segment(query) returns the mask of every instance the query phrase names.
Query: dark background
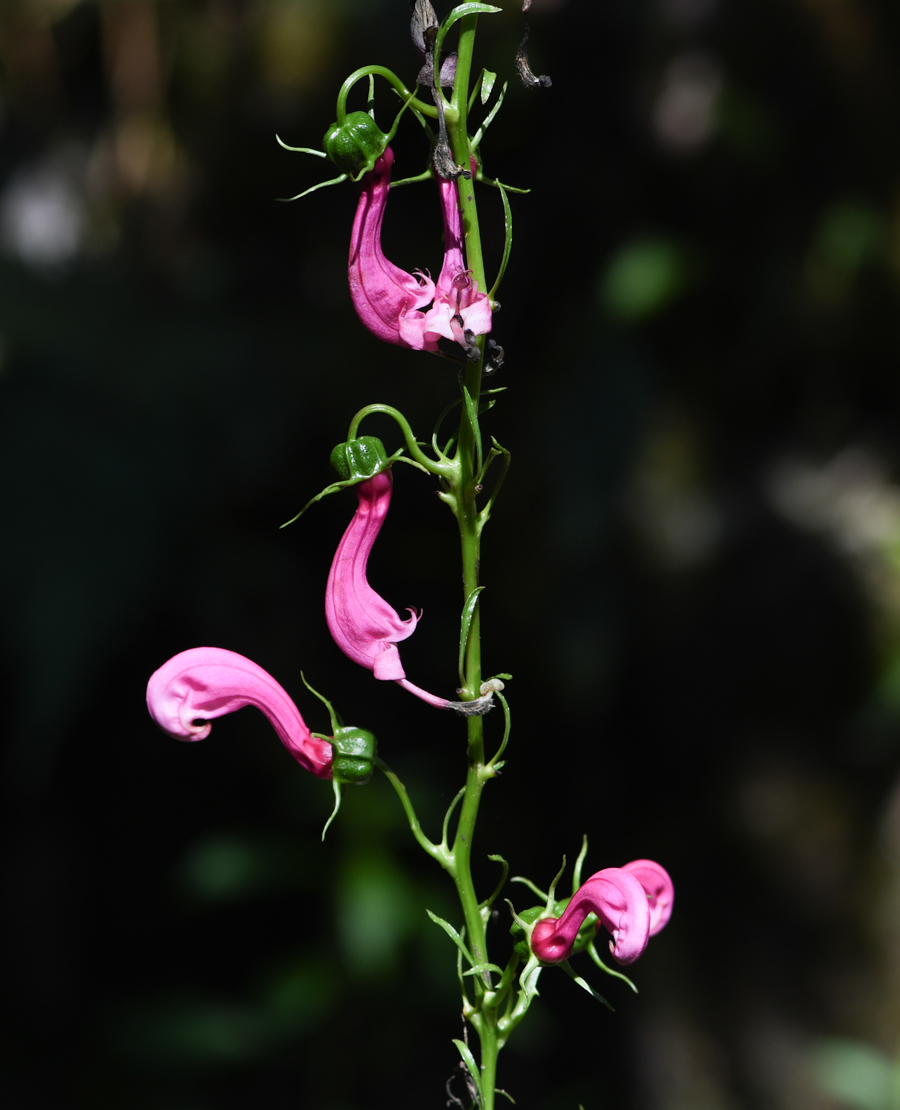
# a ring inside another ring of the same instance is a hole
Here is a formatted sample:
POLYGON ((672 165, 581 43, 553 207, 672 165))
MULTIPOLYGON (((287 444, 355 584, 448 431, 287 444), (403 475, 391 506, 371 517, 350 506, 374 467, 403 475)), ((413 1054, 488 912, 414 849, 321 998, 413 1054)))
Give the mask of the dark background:
MULTIPOLYGON (((520 4, 481 20, 477 58, 511 87, 484 145, 485 172, 532 191, 512 199, 516 239, 493 333, 507 357, 494 382, 507 387, 485 427, 513 452, 513 467, 484 542, 485 669, 512 672, 513 736, 506 773, 487 794, 475 852, 485 892, 497 877, 492 851, 543 887, 589 834, 588 872, 648 855, 667 865, 679 891, 673 921, 633 969, 640 996, 578 964, 618 1009, 611 1015, 557 972, 543 975, 541 997, 501 1058, 500 1082, 525 1110, 888 1110, 900 1019, 900 492, 897 280, 900 275, 900 8, 891 0, 533 0, 529 57, 554 87, 528 92, 515 81, 520 4)), ((329 176, 329 165, 275 144, 319 145, 342 78, 361 64, 385 63, 411 83, 416 71, 404 0, 5 0, 0 11, 0 717, 3 740, 4 1017, 0 1087, 6 1107, 360 1110, 443 1106, 460 1027, 453 949, 423 907, 457 920, 448 881, 415 847, 385 779, 350 793, 323 846, 331 790, 296 767, 255 712, 219 720, 208 742, 183 746, 157 733, 143 706, 146 677, 174 652, 207 643, 248 654, 286 685, 314 730, 328 724, 298 673, 331 696, 348 722, 373 729, 433 832, 463 776, 462 727, 345 660, 326 633, 321 600, 332 553, 356 503, 352 493, 326 500, 288 530, 277 527, 331 479, 327 455, 361 405, 396 403, 423 437, 456 388, 451 363, 378 344, 353 317, 344 268, 357 188, 346 183, 287 206, 273 202, 329 176)), ((371 581, 393 604, 426 610, 402 657, 413 682, 452 695, 460 592, 453 522, 423 474, 397 466, 394 506, 371 563, 371 581)), ((406 269, 441 266, 440 221, 433 186, 392 193, 383 240, 388 256, 406 269)), ((397 178, 424 169, 428 144, 409 118, 395 141, 397 178)), ((503 247, 500 198, 479 190, 490 272, 503 247)), ((502 960, 509 917, 502 907, 493 935, 502 960)), ((379 121, 392 117, 395 99, 378 84, 379 121)), ((365 428, 399 446, 389 421, 365 428)))

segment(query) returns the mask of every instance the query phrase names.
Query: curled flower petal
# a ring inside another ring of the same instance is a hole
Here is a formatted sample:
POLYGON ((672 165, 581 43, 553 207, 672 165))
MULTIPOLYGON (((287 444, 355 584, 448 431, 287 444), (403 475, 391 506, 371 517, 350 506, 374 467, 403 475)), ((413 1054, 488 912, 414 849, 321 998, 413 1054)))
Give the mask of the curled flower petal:
POLYGON ((147 706, 158 727, 180 740, 193 741, 204 739, 211 730, 210 720, 230 713, 249 705, 260 709, 269 720, 287 750, 300 765, 318 777, 331 780, 333 750, 330 743, 312 736, 293 701, 282 687, 266 671, 244 656, 224 649, 204 647, 184 651, 170 659, 151 676, 147 689, 147 706))
POLYGON ((570 956, 579 930, 587 914, 593 912, 612 935, 610 950, 619 964, 630 964, 640 956, 647 944, 650 926, 650 910, 646 893, 637 878, 622 868, 608 868, 598 872, 585 881, 572 898, 559 920, 543 919, 535 923, 530 940, 532 951, 544 963, 560 963, 570 956))
POLYGON ((436 342, 425 338, 425 315, 418 310, 431 303, 436 289, 431 278, 417 271, 411 275, 390 262, 381 249, 381 228, 390 185, 391 166, 395 157, 389 146, 376 162, 372 171, 364 176, 362 189, 352 231, 348 270, 351 295, 355 309, 361 321, 377 338, 390 343, 417 349, 436 350, 436 342))
POLYGON ((462 223, 458 204, 457 187, 453 181, 440 179, 439 183, 445 235, 445 251, 443 265, 435 287, 434 304, 425 316, 425 342, 435 342, 440 336, 459 343, 469 354, 475 349, 474 338, 491 330, 492 316, 489 298, 486 293, 478 292, 477 285, 470 271, 465 268, 463 253, 462 223))
POLYGON ((650 926, 649 935, 654 936, 665 927, 671 916, 674 898, 674 886, 668 873, 661 865, 651 860, 641 859, 625 864, 622 869, 630 873, 639 881, 647 896, 650 910, 650 926))
POLYGON ((392 490, 392 474, 387 470, 357 485, 358 508, 338 546, 327 581, 325 607, 327 624, 335 643, 350 659, 372 671, 376 679, 397 682, 410 692, 439 708, 448 708, 453 704, 416 687, 406 679, 397 645, 414 633, 419 616, 413 609, 408 610, 411 614, 405 621, 367 582, 367 561, 388 511, 392 490))

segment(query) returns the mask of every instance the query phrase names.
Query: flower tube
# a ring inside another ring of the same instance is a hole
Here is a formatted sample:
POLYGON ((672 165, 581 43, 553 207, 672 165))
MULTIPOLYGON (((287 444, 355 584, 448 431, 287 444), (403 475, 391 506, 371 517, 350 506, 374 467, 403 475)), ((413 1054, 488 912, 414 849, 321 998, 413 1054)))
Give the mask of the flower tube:
POLYGON ((439 185, 445 236, 445 251, 443 264, 435 289, 434 304, 425 316, 425 333, 426 349, 434 349, 438 336, 457 342, 471 359, 477 360, 480 354, 474 338, 490 331, 492 320, 490 301, 486 293, 479 292, 471 272, 464 267, 462 225, 458 202, 457 186, 453 180, 439 179, 439 185))
POLYGON ((542 963, 561 963, 571 955, 580 928, 589 913, 594 913, 611 934, 610 951, 618 963, 625 965, 634 962, 646 948, 649 936, 651 915, 647 894, 638 878, 622 868, 607 868, 591 876, 572 897, 559 919, 546 918, 535 922, 529 941, 533 952, 542 963))
POLYGON ((392 490, 392 475, 388 469, 356 485, 358 507, 338 546, 327 581, 325 607, 327 624, 335 643, 350 659, 372 671, 376 679, 396 682, 410 692, 438 708, 451 708, 457 704, 430 694, 406 680, 397 645, 414 633, 419 616, 412 608, 405 621, 367 582, 367 561, 388 511, 392 490))
POLYGON ((244 656, 224 649, 204 647, 184 651, 170 659, 151 676, 147 689, 147 705, 153 719, 162 730, 183 741, 203 740, 211 730, 211 720, 250 705, 260 709, 269 720, 288 752, 304 768, 321 779, 332 779, 333 747, 329 742, 312 736, 293 701, 286 692, 266 671, 244 656))
POLYGON ((431 278, 417 271, 410 275, 386 259, 381 247, 381 228, 390 185, 391 167, 395 157, 388 146, 370 173, 365 174, 351 237, 348 272, 351 297, 358 316, 369 331, 382 341, 419 350, 436 350, 436 341, 425 342, 425 315, 418 310, 429 304, 434 297, 435 287, 431 278))

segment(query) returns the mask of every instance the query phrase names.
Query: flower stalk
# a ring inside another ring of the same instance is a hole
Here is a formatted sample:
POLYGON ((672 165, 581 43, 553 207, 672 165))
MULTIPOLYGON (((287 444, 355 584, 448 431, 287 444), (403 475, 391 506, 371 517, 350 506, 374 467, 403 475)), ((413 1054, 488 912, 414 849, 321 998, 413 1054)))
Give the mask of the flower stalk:
MULTIPOLYGON (((440 25, 429 0, 415 0, 412 38, 424 62, 417 80, 428 88, 433 103, 426 102, 384 66, 357 69, 340 88, 335 122, 325 136, 326 156, 361 188, 347 264, 351 297, 359 319, 379 341, 451 358, 458 368, 460 398, 443 410, 428 445, 417 439, 404 415, 390 405, 369 404, 354 415, 346 442, 336 445, 330 459, 341 478, 308 502, 354 486, 358 506, 335 552, 325 592, 325 618, 334 641, 350 660, 437 708, 466 714, 466 779, 446 811, 439 840, 424 832, 405 784, 377 754, 375 737, 364 728, 345 728, 327 699, 333 737, 310 732, 287 693, 255 663, 220 649, 198 649, 176 656, 153 676, 147 695, 151 713, 163 729, 185 740, 206 736, 210 719, 249 705, 262 709, 297 763, 333 784, 336 816, 344 785, 367 783, 373 768, 381 770, 397 794, 416 842, 452 877, 462 910, 463 928, 428 913, 456 946, 464 1020, 478 1035, 478 1045, 457 1039, 473 1110, 495 1110, 498 1053, 528 1011, 543 969, 557 966, 601 1002, 606 1001, 569 967, 569 957, 586 951, 603 972, 631 982, 602 962, 593 942, 601 924, 612 937, 613 959, 629 965, 669 919, 673 897, 672 881, 661 866, 647 859, 599 871, 580 882, 587 840, 577 860, 571 897, 557 902, 554 892, 566 863, 545 895, 528 880, 523 880, 544 902, 512 914, 513 951, 504 969, 490 961, 487 928, 508 875, 507 861, 489 856, 503 867, 500 881, 487 899, 478 898, 470 866, 484 787, 499 774, 510 734, 510 714, 501 674, 484 681, 481 652, 481 537, 509 465, 510 453, 493 439, 487 448, 481 434, 482 393, 486 340, 497 305, 493 299, 510 255, 511 215, 506 187, 481 176, 474 154, 503 94, 470 140, 467 118, 478 97, 470 89, 478 15, 502 9, 472 0, 459 4, 440 25), (438 479, 440 499, 452 510, 459 534, 463 589, 458 661, 460 702, 415 687, 406 676, 398 646, 413 634, 421 614, 411 608, 405 619, 368 584, 368 559, 387 516, 393 488, 392 465, 401 461, 438 479), (380 239, 394 156, 389 144, 407 107, 422 122, 433 143, 431 166, 415 180, 436 178, 444 226, 444 261, 436 283, 426 271, 405 272, 385 258, 380 239), (475 186, 479 180, 500 187, 507 240, 495 286, 487 286, 475 186), (381 132, 372 112, 347 112, 347 95, 360 79, 369 78, 371 101, 375 75, 387 79, 403 103, 389 133, 381 132), (375 436, 359 434, 362 421, 373 414, 392 418, 404 442, 392 455, 375 436), (497 699, 504 720, 487 751, 483 716, 497 699), (457 403, 460 407, 458 432, 439 445, 438 434, 457 403), (442 45, 451 26, 458 31, 457 53, 443 56, 442 45), (479 500, 489 468, 499 458, 492 488, 479 500), (439 121, 436 138, 423 117, 439 121)), ((503 351, 491 340, 490 372, 502 365, 503 351)), ((497 75, 485 73, 481 101, 486 103, 497 75)))

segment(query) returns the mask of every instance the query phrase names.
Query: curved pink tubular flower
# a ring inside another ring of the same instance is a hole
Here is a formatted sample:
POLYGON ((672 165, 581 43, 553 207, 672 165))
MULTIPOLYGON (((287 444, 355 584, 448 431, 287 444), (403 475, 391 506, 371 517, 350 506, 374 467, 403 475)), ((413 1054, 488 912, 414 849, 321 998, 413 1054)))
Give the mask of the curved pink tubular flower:
POLYGON ((390 343, 417 349, 436 350, 436 342, 425 340, 425 315, 418 310, 429 304, 434 297, 435 287, 431 278, 417 272, 410 275, 386 259, 381 247, 381 229, 389 189, 393 153, 389 146, 363 179, 363 186, 353 226, 349 257, 349 285, 354 306, 361 321, 377 338, 390 343))
POLYGON ((570 956, 579 930, 587 914, 593 912, 612 935, 610 950, 616 961, 623 965, 631 963, 641 955, 648 942, 650 927, 650 909, 644 888, 635 876, 620 868, 607 868, 593 875, 582 884, 559 919, 542 919, 535 924, 530 939, 532 951, 544 963, 560 963, 570 956))
POLYGON ((211 730, 210 720, 250 705, 259 708, 269 720, 289 753, 304 768, 322 779, 331 779, 333 750, 329 742, 312 737, 295 704, 286 692, 266 671, 242 655, 223 649, 203 647, 184 651, 170 659, 151 676, 147 689, 147 703, 151 716, 160 728, 178 739, 192 741, 204 739, 211 730))
POLYGON ((440 178, 439 182, 445 234, 445 248, 444 261, 435 289, 434 304, 425 316, 425 342, 435 342, 439 336, 458 342, 469 354, 474 350, 477 358, 477 350, 474 346, 475 336, 490 332, 492 319, 490 303, 487 293, 479 292, 470 271, 466 270, 463 258, 462 222, 458 204, 457 185, 452 181, 440 178))
POLYGON ((409 618, 402 620, 394 609, 369 586, 367 579, 367 562, 388 510, 392 491, 392 474, 388 470, 357 484, 358 508, 337 549, 327 582, 325 606, 327 624, 335 643, 350 659, 372 671, 377 679, 397 682, 410 692, 439 708, 448 708, 452 704, 446 699, 438 698, 415 686, 406 679, 397 645, 414 633, 419 617, 411 608, 409 618))
POLYGON ((640 883, 646 893, 650 910, 650 924, 649 935, 654 936, 665 927, 671 916, 674 899, 674 886, 668 873, 661 865, 651 860, 641 859, 625 864, 622 869, 633 875, 640 883))

